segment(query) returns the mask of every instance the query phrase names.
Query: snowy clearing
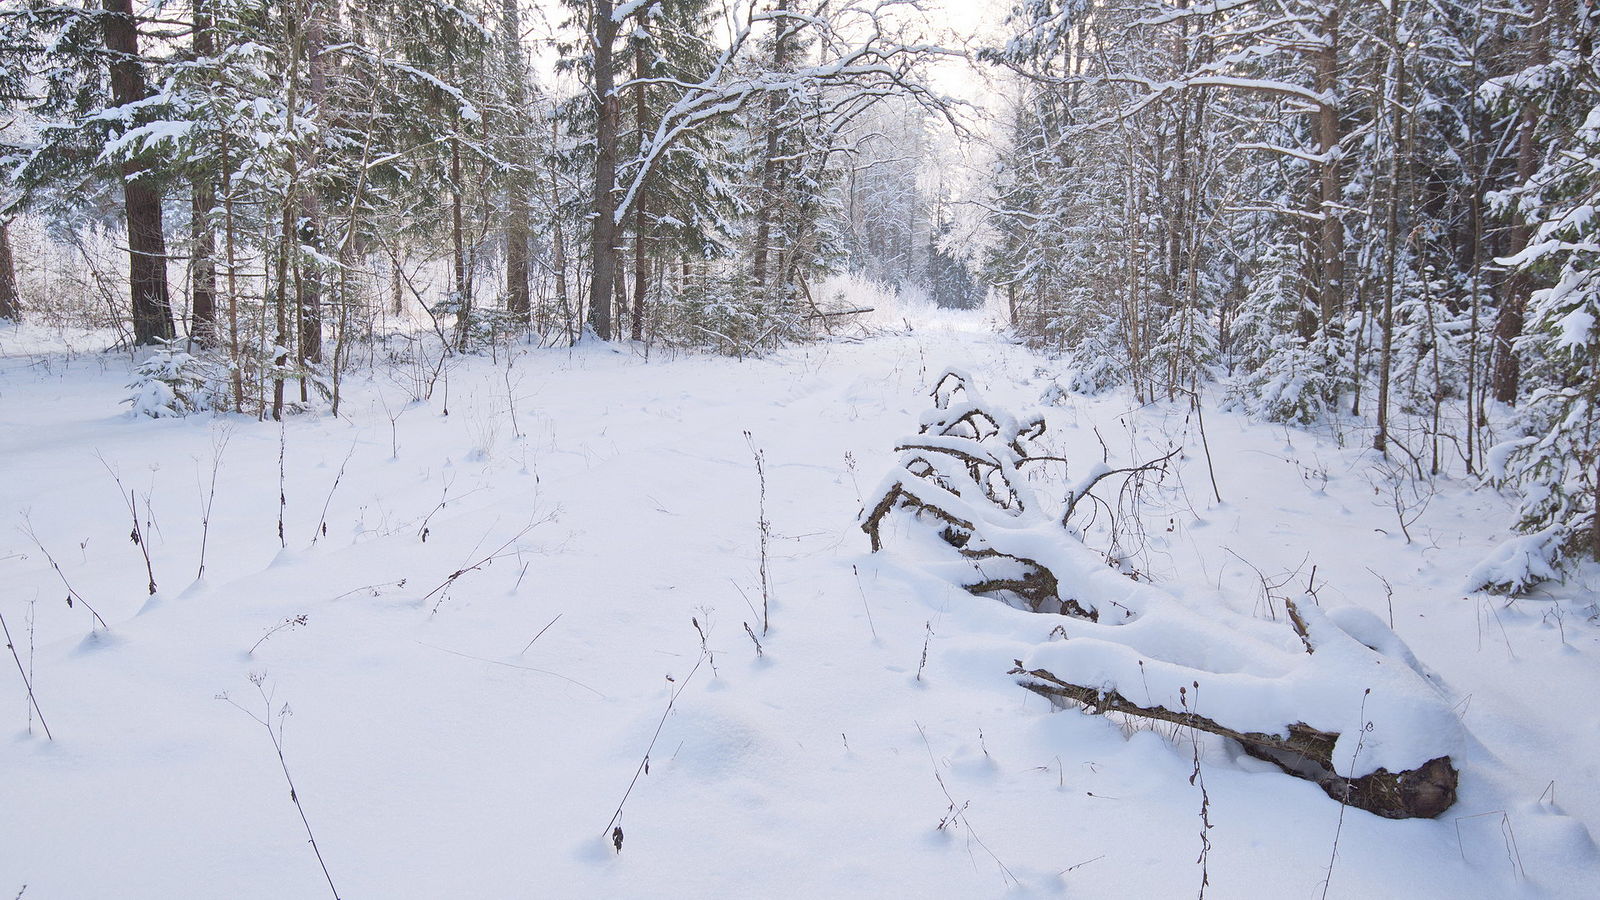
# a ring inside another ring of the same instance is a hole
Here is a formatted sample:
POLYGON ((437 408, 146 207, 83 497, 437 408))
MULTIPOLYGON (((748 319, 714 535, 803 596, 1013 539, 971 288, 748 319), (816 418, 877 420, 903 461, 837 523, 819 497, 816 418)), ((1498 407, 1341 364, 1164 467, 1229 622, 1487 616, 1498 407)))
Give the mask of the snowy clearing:
MULTIPOLYGON (((1181 443, 1174 476, 1142 497, 1145 532, 1126 562, 1178 598, 1213 601, 1293 638, 1278 597, 1304 592, 1314 565, 1317 599, 1348 631, 1374 619, 1391 625, 1461 719, 1459 801, 1440 818, 1391 821, 1349 808, 1218 738, 1198 734, 1209 834, 1204 873, 1212 896, 1333 897, 1585 897, 1600 883, 1600 857, 1589 833, 1600 821, 1600 635, 1589 584, 1528 601, 1463 595, 1463 575, 1506 538, 1508 500, 1447 479, 1403 537, 1376 458, 1330 438, 1204 408, 1219 504, 1187 405, 1134 407, 1125 394, 1061 397, 1065 366, 1006 341, 976 318, 951 316, 869 340, 794 348, 764 360, 648 359, 605 345, 460 361, 430 401, 411 404, 403 373, 347 383, 346 417, 134 419, 116 406, 131 371, 127 356, 65 355, 27 331, 6 334, 0 392, 5 623, 54 740, 48 740, 11 659, 0 677, 0 894, 27 898, 326 897, 331 876, 340 897, 1187 896, 1201 890, 1202 808, 1192 733, 1053 709, 1007 671, 1045 645, 1061 620, 968 594, 939 574, 932 547, 894 519, 876 555, 856 523, 864 498, 895 464, 894 441, 914 429, 932 379, 958 365, 1010 410, 1043 410, 1051 452, 1071 462, 1028 471, 1034 492, 1057 499, 1096 466, 1141 463, 1181 443), (762 630, 759 481, 751 442, 763 454, 770 547, 770 629, 762 630), (283 766, 256 716, 282 729, 283 766), (130 496, 151 566, 131 538, 130 496), (608 824, 621 803, 619 853, 608 824), (208 527, 202 514, 219 457, 208 527)), ((1401 722, 1373 722, 1371 747, 1410 740, 1401 722)))

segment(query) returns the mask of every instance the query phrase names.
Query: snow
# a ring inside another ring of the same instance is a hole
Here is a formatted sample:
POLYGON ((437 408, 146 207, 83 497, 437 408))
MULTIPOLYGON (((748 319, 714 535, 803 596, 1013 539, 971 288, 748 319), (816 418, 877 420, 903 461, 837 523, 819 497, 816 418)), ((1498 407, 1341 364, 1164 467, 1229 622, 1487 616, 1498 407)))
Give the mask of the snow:
POLYGON ((1211 405, 1204 418, 1223 503, 1215 503, 1186 404, 1137 407, 1126 394, 1062 395, 1068 367, 1014 344, 974 317, 879 308, 896 332, 793 349, 760 361, 661 355, 596 344, 457 362, 432 401, 411 403, 404 377, 354 375, 345 382, 346 419, 299 415, 282 425, 221 414, 158 419, 126 411, 134 364, 126 356, 63 354, 54 334, 8 325, 0 336, 2 613, 55 740, 46 740, 10 660, 0 659, 0 892, 38 898, 217 896, 259 898, 330 896, 268 735, 258 722, 267 692, 296 794, 341 897, 1185 896, 1199 889, 1199 808, 1189 737, 1053 708, 1007 675, 1014 659, 1165 696, 1207 669, 1200 711, 1266 727, 1301 709, 1330 729, 1373 721, 1359 755, 1345 734, 1335 758, 1359 769, 1447 750, 1462 773, 1459 803, 1438 820, 1390 821, 1340 808, 1319 789, 1206 736, 1199 747, 1210 808, 1209 890, 1216 896, 1319 896, 1338 831, 1328 897, 1588 897, 1600 876, 1591 830, 1600 822, 1600 632, 1590 583, 1524 601, 1460 593, 1461 578, 1506 539, 1507 499, 1446 478, 1406 543, 1364 475, 1374 458, 1329 436, 1256 423, 1211 405), (1138 583, 1104 565, 1102 525, 1086 527, 1083 547, 1003 512, 991 522, 1137 614, 1123 625, 1032 614, 954 587, 946 548, 905 515, 885 521, 885 551, 873 555, 855 522, 866 490, 890 471, 945 365, 959 367, 1018 422, 1048 393, 1043 453, 1071 461, 1023 466, 1020 483, 1049 503, 1101 472, 1189 448, 1145 499, 1143 540, 1124 539, 1138 583), (757 478, 745 430, 766 455, 766 516, 772 524, 770 631, 760 627, 757 478), (149 597, 125 502, 97 453, 138 499, 159 590, 149 597), (1281 597, 1293 596, 1326 649, 1308 656, 1285 620, 1281 597), (622 806, 620 854, 605 829, 649 747, 649 763, 622 806), (202 577, 197 577, 207 483, 220 455, 202 577), (63 577, 111 626, 64 602, 63 577), (286 547, 278 539, 280 447, 283 455, 286 547))
POLYGON ((1580 348, 1590 344, 1595 327, 1596 319, 1592 312, 1582 307, 1577 307, 1557 320, 1556 326, 1557 330, 1556 345, 1561 348, 1580 348))

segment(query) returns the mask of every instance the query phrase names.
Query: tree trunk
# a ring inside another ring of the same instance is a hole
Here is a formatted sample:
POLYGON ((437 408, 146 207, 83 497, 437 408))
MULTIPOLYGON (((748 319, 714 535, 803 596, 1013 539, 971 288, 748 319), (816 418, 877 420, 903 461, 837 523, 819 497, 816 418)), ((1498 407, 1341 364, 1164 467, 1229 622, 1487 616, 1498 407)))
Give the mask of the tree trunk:
MULTIPOLYGON (((1527 303, 1534 288, 1533 281, 1523 267, 1514 267, 1505 280, 1503 293, 1491 340, 1492 367, 1491 388, 1495 400, 1513 405, 1519 395, 1521 367, 1514 343, 1523 333, 1527 303)), ((1542 117, 1537 105, 1528 101, 1521 109, 1517 137, 1517 185, 1526 185, 1539 169, 1539 150, 1536 131, 1542 117)), ((1548 0, 1535 0, 1524 65, 1530 66, 1549 63, 1548 20, 1551 12, 1548 0)), ((1508 255, 1515 255, 1526 249, 1533 236, 1533 226, 1513 211, 1514 222, 1510 230, 1508 255)))
MULTIPOLYGON (((642 341, 645 319, 645 305, 649 283, 647 196, 642 183, 635 199, 634 218, 635 245, 634 250, 634 294, 631 327, 631 340, 642 341)), ((634 88, 635 113, 638 136, 638 157, 643 158, 648 110, 645 80, 648 74, 646 47, 641 44, 635 51, 636 76, 639 82, 634 88)))
POLYGON ((1385 102, 1389 109, 1390 141, 1388 168, 1388 190, 1384 242, 1385 251, 1379 371, 1379 387, 1373 448, 1386 455, 1389 436, 1389 414, 1393 358, 1394 328, 1394 304, 1396 285, 1396 259, 1399 249, 1399 217, 1405 93, 1405 67, 1401 53, 1399 25, 1400 11, 1398 0, 1391 0, 1388 13, 1386 37, 1390 52, 1388 84, 1381 85, 1379 114, 1381 119, 1385 102))
POLYGON ((516 321, 525 328, 531 323, 531 297, 529 283, 529 251, 531 208, 523 184, 513 185, 507 239, 507 309, 516 321))
MULTIPOLYGON (((760 205, 758 209, 752 274, 754 282, 764 300, 768 294, 770 245, 772 238, 771 234, 784 167, 779 157, 781 128, 779 120, 784 100, 776 91, 768 96, 765 153, 763 168, 760 205)), ((782 72, 788 63, 790 42, 786 35, 792 28, 791 21, 782 15, 789 10, 789 0, 777 0, 774 22, 777 33, 774 47, 773 68, 782 72)))
MULTIPOLYGON (((458 138, 451 138, 450 174, 452 186, 451 197, 451 234, 453 283, 452 294, 457 309, 456 336, 457 349, 464 352, 468 346, 472 313, 464 235, 463 212, 463 187, 461 181, 460 143, 458 138)), ((459 117, 453 117, 455 128, 460 129, 459 117)))
MULTIPOLYGON (((574 324, 570 301, 567 274, 567 256, 566 243, 561 213, 561 200, 557 170, 553 156, 548 165, 550 184, 549 191, 553 222, 551 267, 554 271, 555 303, 560 316, 562 328, 570 332, 574 324)), ((552 119, 552 147, 557 146, 558 131, 559 125, 552 119)))
MULTIPOLYGON (((514 158, 509 188, 506 265, 506 309, 525 330, 531 325, 531 297, 529 283, 529 246, 532 216, 529 177, 532 161, 526 158, 514 158)), ((519 112, 527 106, 526 73, 520 42, 521 30, 518 0, 504 0, 502 5, 504 66, 509 83, 507 95, 512 107, 519 112)), ((526 137, 527 120, 514 119, 514 126, 517 130, 516 157, 523 157, 532 150, 526 137)))
MULTIPOLYGON (((301 363, 322 361, 323 334, 322 304, 323 286, 323 268, 321 262, 297 253, 297 286, 298 358, 301 363)), ((301 221, 299 240, 304 247, 320 254, 323 248, 323 229, 321 200, 314 177, 320 162, 320 154, 314 149, 309 149, 302 167, 298 198, 298 211, 301 221)), ((309 4, 304 34, 310 101, 319 121, 323 119, 323 108, 326 97, 326 74, 322 60, 325 37, 321 4, 316 0, 309 4)), ((306 382, 301 379, 303 396, 306 382)))
POLYGON ((20 306, 13 254, 9 233, 9 222, 0 222, 0 319, 20 321, 20 306))
POLYGON ((1327 98, 1318 108, 1316 121, 1318 152, 1322 157, 1318 173, 1318 211, 1322 217, 1317 245, 1317 268, 1315 285, 1321 324, 1324 329, 1330 329, 1342 312, 1345 235, 1339 208, 1343 201, 1339 153, 1341 133, 1337 94, 1339 70, 1339 5, 1330 2, 1323 12, 1322 34, 1325 44, 1315 54, 1315 89, 1327 98))
MULTIPOLYGON (((129 274, 135 343, 141 345, 172 339, 175 333, 166 273, 166 254, 160 195, 152 178, 143 177, 146 166, 136 161, 127 161, 121 169, 130 260, 129 274)), ((121 108, 147 99, 147 85, 138 61, 138 34, 130 0, 103 0, 103 8, 108 15, 102 21, 105 47, 112 58, 109 69, 113 100, 121 108)))
POLYGON ((613 0, 594 0, 591 26, 594 66, 594 88, 599 108, 596 136, 597 148, 594 171, 592 247, 592 267, 589 295, 588 323, 600 340, 610 340, 612 336, 612 297, 615 287, 619 251, 616 246, 615 198, 614 193, 617 163, 618 98, 614 95, 614 45, 619 26, 613 18, 613 0))
MULTIPOLYGON (((216 300, 217 288, 215 231, 212 220, 217 201, 215 175, 205 167, 191 177, 191 337, 208 346, 216 344, 216 300)), ((196 58, 207 59, 216 53, 210 8, 211 0, 193 0, 193 47, 196 58)))

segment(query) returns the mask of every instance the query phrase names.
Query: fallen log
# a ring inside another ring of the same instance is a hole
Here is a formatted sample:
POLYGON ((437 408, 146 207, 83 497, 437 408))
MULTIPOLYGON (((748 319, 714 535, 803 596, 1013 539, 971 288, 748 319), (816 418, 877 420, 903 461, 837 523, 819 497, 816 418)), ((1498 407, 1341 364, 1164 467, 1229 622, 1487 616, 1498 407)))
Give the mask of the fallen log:
POLYGON ((1060 705, 1069 700, 1094 714, 1115 712, 1146 719, 1170 723, 1234 740, 1251 756, 1273 764, 1286 773, 1315 782, 1335 800, 1389 819, 1435 818, 1455 802, 1458 774, 1448 756, 1433 758, 1414 769, 1393 773, 1381 768, 1355 779, 1342 776, 1334 769, 1333 750, 1339 735, 1314 729, 1302 723, 1286 724, 1287 736, 1236 730, 1193 712, 1172 710, 1159 706, 1140 706, 1116 691, 1071 684, 1042 669, 1027 670, 1019 659, 1009 674, 1020 675, 1019 684, 1060 705))

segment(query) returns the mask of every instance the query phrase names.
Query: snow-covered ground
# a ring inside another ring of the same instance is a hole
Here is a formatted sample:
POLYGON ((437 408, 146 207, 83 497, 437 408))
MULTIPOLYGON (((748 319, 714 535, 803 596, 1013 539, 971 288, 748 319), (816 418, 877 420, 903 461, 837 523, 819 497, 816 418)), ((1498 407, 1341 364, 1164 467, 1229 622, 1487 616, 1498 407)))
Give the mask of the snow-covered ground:
MULTIPOLYGON (((993 399, 1014 409, 1037 406, 1063 377, 1062 365, 1006 341, 975 318, 929 317, 907 332, 794 349, 764 360, 653 357, 600 347, 460 362, 428 402, 409 405, 404 371, 351 382, 344 418, 133 420, 117 404, 129 375, 127 356, 28 353, 29 335, 9 332, 0 346, 0 608, 54 740, 47 740, 8 652, 0 660, 0 896, 56 898, 329 897, 305 823, 341 897, 779 897, 1188 896, 1201 890, 1201 796, 1188 737, 1052 708, 1006 673, 1061 621, 969 595, 927 572, 903 523, 873 555, 855 517, 927 403, 928 382, 949 364, 969 370, 993 399), (771 541, 769 628, 763 631, 754 443, 764 454, 771 541), (159 592, 147 597, 147 570, 115 472, 136 505, 159 592), (202 512, 219 455, 201 578, 202 512), (609 825, 620 804, 624 846, 614 851, 609 825), (266 727, 282 728, 282 766, 266 727)), ((1145 496, 1146 533, 1130 563, 1168 589, 1268 618, 1263 575, 1277 595, 1304 591, 1313 566, 1321 604, 1361 606, 1388 622, 1444 687, 1474 740, 1460 755, 1460 801, 1439 820, 1390 821, 1337 805, 1319 790, 1208 738, 1201 743, 1210 828, 1205 867, 1211 897, 1316 897, 1414 897, 1594 896, 1600 860, 1588 831, 1600 824, 1600 639, 1591 584, 1516 603, 1462 594, 1463 574, 1505 536, 1506 500, 1446 479, 1404 538, 1377 459, 1321 435, 1253 423, 1207 406, 1205 423, 1219 504, 1189 408, 1108 396, 1048 404, 1049 445, 1073 464, 1036 473, 1045 494, 1102 458, 1124 465, 1184 444, 1177 479, 1145 496)))

